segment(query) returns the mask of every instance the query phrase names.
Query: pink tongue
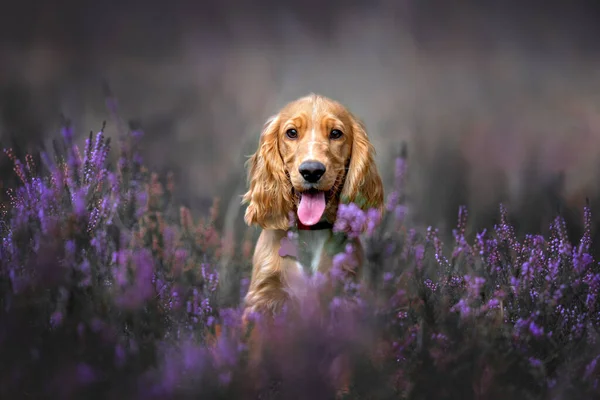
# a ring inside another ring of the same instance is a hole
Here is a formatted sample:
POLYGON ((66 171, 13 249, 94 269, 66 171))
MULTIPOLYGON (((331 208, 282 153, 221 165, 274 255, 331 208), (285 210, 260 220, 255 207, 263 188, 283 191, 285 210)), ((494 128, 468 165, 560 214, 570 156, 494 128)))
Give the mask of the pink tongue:
POLYGON ((315 193, 303 193, 301 196, 300 203, 298 209, 298 218, 303 225, 310 226, 316 224, 320 219, 325 209, 325 193, 320 191, 315 193))

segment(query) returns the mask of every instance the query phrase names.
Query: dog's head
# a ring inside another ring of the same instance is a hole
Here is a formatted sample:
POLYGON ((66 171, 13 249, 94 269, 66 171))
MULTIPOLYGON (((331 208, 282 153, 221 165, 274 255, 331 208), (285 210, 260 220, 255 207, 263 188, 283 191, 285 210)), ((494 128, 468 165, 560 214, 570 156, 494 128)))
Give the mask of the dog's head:
POLYGON ((334 222, 340 199, 359 203, 364 208, 374 207, 381 209, 383 205, 383 191, 382 182, 374 160, 375 152, 362 123, 341 104, 325 97, 313 94, 290 103, 267 121, 260 138, 259 148, 248 161, 248 171, 249 189, 242 199, 248 205, 245 215, 246 224, 257 224, 266 229, 288 229, 290 212, 295 212, 300 222, 308 226, 324 220, 334 222))

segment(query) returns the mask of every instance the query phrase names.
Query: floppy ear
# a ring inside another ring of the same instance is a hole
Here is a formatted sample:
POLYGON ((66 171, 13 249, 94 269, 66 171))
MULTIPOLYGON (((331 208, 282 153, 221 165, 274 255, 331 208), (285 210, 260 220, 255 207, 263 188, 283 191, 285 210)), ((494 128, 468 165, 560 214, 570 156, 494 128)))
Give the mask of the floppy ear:
POLYGON ((293 208, 292 186, 287 174, 279 151, 278 138, 280 123, 280 116, 273 116, 267 120, 261 134, 258 150, 247 161, 249 189, 243 197, 242 203, 248 204, 245 214, 245 221, 248 225, 257 224, 264 229, 289 229, 289 213, 293 208))
POLYGON ((364 126, 362 122, 351 115, 352 121, 353 140, 350 160, 347 173, 341 195, 342 201, 354 202, 364 210, 371 208, 375 208, 382 212, 384 203, 383 194, 384 196, 383 185, 375 161, 375 150, 373 146, 370 142, 364 126))

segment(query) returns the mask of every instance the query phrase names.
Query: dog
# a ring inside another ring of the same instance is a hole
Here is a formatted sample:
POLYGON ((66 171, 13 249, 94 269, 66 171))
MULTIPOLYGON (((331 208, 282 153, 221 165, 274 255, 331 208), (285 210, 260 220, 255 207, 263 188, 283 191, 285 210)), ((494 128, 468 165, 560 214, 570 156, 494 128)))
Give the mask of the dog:
MULTIPOLYGON (((333 257, 351 244, 353 249, 352 256, 342 266, 342 273, 354 280, 359 279, 364 255, 362 244, 358 238, 335 234, 333 228, 340 202, 354 202, 364 210, 374 208, 383 213, 384 193, 382 182, 375 160, 375 150, 369 139, 364 124, 340 103, 324 96, 312 93, 287 104, 278 113, 267 120, 261 134, 258 149, 246 163, 249 189, 243 196, 242 203, 247 205, 244 218, 247 225, 257 225, 262 229, 254 251, 250 284, 244 300, 243 326, 247 328, 249 315, 274 316, 302 294, 298 284, 319 273, 326 277, 332 272, 333 257), (297 233, 297 246, 290 248, 289 230, 297 233)), ((339 355, 332 365, 332 377, 337 389, 338 396, 348 392, 350 380, 348 360, 344 355, 339 355)), ((249 338, 253 348, 251 364, 259 362, 264 344, 255 330, 249 338)))
POLYGON ((364 124, 340 103, 324 96, 312 93, 287 104, 278 113, 267 120, 261 134, 258 149, 246 163, 249 187, 242 200, 247 206, 244 218, 248 226, 257 225, 263 228, 256 245, 252 261, 252 274, 245 302, 244 317, 254 312, 273 316, 293 297, 292 282, 317 272, 325 274, 331 272, 333 254, 343 250, 346 243, 353 244, 355 260, 343 270, 353 277, 359 277, 363 254, 362 245, 358 239, 349 239, 332 247, 334 239, 333 229, 340 201, 354 202, 360 199, 362 209, 375 208, 383 212, 384 192, 381 178, 375 160, 375 150, 368 137, 364 124), (281 246, 287 239, 288 231, 296 225, 299 243, 297 254, 287 254, 281 246))

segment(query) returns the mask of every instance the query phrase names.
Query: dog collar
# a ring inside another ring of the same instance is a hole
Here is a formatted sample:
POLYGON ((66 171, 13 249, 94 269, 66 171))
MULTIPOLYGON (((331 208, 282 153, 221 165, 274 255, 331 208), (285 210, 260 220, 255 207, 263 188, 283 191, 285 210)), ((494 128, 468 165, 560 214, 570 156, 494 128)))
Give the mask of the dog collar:
POLYGON ((298 221, 297 224, 297 229, 300 230, 320 230, 331 229, 333 228, 333 224, 329 222, 325 221, 317 222, 319 223, 309 226, 305 225, 298 221))

